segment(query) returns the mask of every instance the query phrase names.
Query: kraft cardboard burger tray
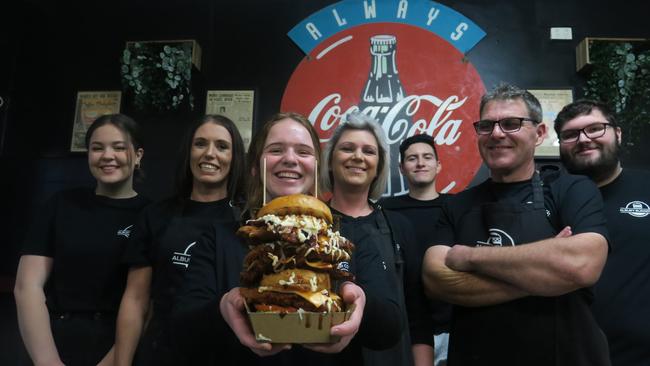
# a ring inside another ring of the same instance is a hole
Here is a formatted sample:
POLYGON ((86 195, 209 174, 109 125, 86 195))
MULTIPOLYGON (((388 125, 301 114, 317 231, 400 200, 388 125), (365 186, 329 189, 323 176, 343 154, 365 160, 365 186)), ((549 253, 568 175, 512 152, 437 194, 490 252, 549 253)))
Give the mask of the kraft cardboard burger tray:
POLYGON ((351 314, 354 310, 354 305, 352 305, 344 312, 331 312, 327 313, 313 312, 280 313, 264 312, 251 312, 246 303, 246 309, 257 341, 267 343, 333 343, 338 341, 340 337, 330 335, 330 328, 349 319, 351 314))

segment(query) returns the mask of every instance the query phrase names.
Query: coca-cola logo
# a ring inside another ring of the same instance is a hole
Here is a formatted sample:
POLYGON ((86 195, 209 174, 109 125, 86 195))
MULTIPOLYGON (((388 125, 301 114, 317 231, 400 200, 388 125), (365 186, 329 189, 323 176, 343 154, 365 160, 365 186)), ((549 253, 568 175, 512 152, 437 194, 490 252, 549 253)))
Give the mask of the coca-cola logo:
MULTIPOLYGON (((408 188, 398 169, 398 144, 410 135, 425 133, 432 136, 438 147, 439 158, 443 168, 436 182, 438 190, 444 192, 457 192, 469 185, 482 163, 476 145, 476 136, 471 123, 478 119, 480 98, 485 89, 480 77, 473 66, 451 42, 426 29, 393 22, 371 22, 342 30, 321 41, 310 50, 308 55, 298 66, 289 80, 283 96, 281 110, 296 111, 308 116, 321 137, 321 142, 326 142, 347 113, 358 109, 378 120, 391 146, 391 178, 385 196, 405 194, 408 188)), ((345 10, 328 7, 328 12, 336 13, 339 22, 345 21, 345 10)), ((313 22, 310 29, 319 29, 313 22)))

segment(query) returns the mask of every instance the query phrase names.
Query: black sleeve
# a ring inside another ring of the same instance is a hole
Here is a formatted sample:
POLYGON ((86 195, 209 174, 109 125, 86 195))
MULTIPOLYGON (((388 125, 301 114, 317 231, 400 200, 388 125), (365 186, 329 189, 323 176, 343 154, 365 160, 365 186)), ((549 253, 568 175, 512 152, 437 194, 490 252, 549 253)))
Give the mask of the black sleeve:
POLYGON ((23 242, 23 246, 21 251, 21 255, 36 255, 48 257, 54 257, 55 253, 55 249, 54 240, 56 232, 55 227, 57 210, 60 200, 61 194, 56 194, 47 201, 44 206, 40 209, 23 242))
POLYGON ((172 323, 175 344, 188 359, 193 360, 191 364, 206 363, 206 360, 235 360, 255 356, 242 346, 221 315, 219 305, 221 297, 232 288, 236 286, 243 257, 240 241, 234 234, 233 225, 221 224, 201 236, 192 252, 192 259, 185 273, 183 283, 176 298, 172 315, 172 323), (218 348, 218 354, 212 352, 218 348))
POLYGON ((600 192, 594 183, 586 177, 563 174, 559 179, 555 181, 553 195, 557 200, 558 210, 562 227, 570 225, 574 234, 593 232, 601 234, 609 241, 609 235, 606 226, 606 219, 604 213, 604 205, 600 192))
POLYGON ((371 245, 358 246, 354 256, 356 282, 364 291, 366 298, 366 303, 360 328, 355 338, 364 347, 377 350, 386 349, 396 344, 400 339, 402 326, 400 312, 396 297, 397 289, 392 285, 394 281, 390 278, 386 269, 382 262, 378 249, 371 245))
POLYGON ((404 292, 409 324, 410 335, 412 344, 427 344, 433 347, 433 337, 434 331, 432 319, 428 312, 428 303, 424 293, 421 272, 423 253, 420 245, 416 242, 415 231, 411 223, 404 217, 396 213, 392 213, 389 217, 394 223, 392 226, 396 232, 396 238, 401 245, 404 258, 404 292))

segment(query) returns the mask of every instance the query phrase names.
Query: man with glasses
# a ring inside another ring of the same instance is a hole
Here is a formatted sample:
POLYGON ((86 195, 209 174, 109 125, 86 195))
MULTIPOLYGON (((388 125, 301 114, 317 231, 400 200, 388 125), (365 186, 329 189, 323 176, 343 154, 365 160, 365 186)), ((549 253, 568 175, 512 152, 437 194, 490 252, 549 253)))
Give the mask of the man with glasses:
POLYGON ((609 342, 612 364, 629 366, 647 365, 650 358, 650 194, 646 185, 650 182, 650 172, 622 168, 618 155, 622 132, 609 108, 603 103, 587 100, 580 100, 564 107, 555 120, 555 128, 560 140, 560 153, 562 161, 570 173, 586 175, 593 180, 600 189, 605 205, 605 214, 613 248, 610 254, 600 279, 594 287, 595 297, 592 309, 599 324, 607 336, 609 342))
POLYGON ((452 197, 446 205, 436 228, 436 244, 426 251, 423 266, 423 280, 429 296, 440 298, 454 304, 448 358, 450 365, 508 365, 545 366, 552 365, 591 366, 610 365, 606 339, 598 327, 589 309, 590 287, 597 281, 606 260, 608 245, 602 201, 595 185, 588 178, 555 172, 539 174, 535 169, 534 148, 543 142, 546 132, 539 101, 529 92, 510 85, 501 85, 481 99, 480 120, 474 124, 477 135, 479 151, 492 176, 484 182, 452 197))

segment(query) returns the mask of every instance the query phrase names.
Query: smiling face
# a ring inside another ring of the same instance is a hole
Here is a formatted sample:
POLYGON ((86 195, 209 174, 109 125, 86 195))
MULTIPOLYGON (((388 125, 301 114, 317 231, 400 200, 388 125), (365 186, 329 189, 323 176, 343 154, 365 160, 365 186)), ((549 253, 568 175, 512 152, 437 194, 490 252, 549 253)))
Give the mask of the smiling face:
POLYGON ((301 193, 312 193, 315 181, 316 151, 309 131, 299 123, 289 118, 285 118, 274 124, 267 135, 259 163, 260 171, 264 166, 264 162, 266 158, 266 182, 267 200, 280 196, 301 193))
POLYGON ((228 178, 232 159, 232 137, 226 128, 213 122, 209 121, 199 127, 194 134, 190 155, 190 167, 193 177, 193 191, 201 188, 222 191, 224 197, 226 195, 228 178))
POLYGON ((409 183, 409 187, 425 187, 435 183, 436 176, 441 171, 441 166, 431 146, 425 143, 414 143, 407 148, 404 152, 404 160, 400 165, 400 171, 405 176, 409 183))
MULTIPOLYGON (((568 171, 574 174, 583 174, 588 176, 597 181, 613 173, 616 169, 619 163, 618 150, 621 140, 621 131, 619 127, 608 125, 603 135, 593 139, 589 138, 581 131, 577 141, 573 142, 560 144, 560 152, 561 158, 568 171)), ((566 122, 562 127, 562 131, 582 129, 595 123, 609 123, 600 110, 593 108, 589 114, 577 116, 573 119, 566 122)))
POLYGON ((135 150, 132 144, 124 133, 112 124, 105 124, 95 130, 89 140, 88 161, 90 172, 94 176, 98 183, 98 191, 104 191, 106 187, 111 191, 115 191, 123 188, 132 188, 133 172, 136 165, 139 164, 143 153, 142 149, 135 150))
POLYGON ((363 130, 347 130, 341 134, 341 136, 333 149, 331 161, 331 170, 335 189, 348 189, 369 191, 370 186, 377 175, 377 170, 379 159, 379 150, 377 141, 375 137, 371 132, 363 130))
MULTIPOLYGON (((530 178, 534 171, 534 155, 535 147, 542 143, 546 135, 546 125, 542 123, 536 125, 527 120, 522 123, 521 129, 512 133, 504 133, 496 123, 491 134, 478 136, 478 147, 484 162, 490 170, 492 179, 498 182, 513 182, 522 181, 530 178)), ((499 120, 509 117, 531 118, 523 100, 518 99, 510 100, 492 100, 485 105, 480 120, 499 120)))

